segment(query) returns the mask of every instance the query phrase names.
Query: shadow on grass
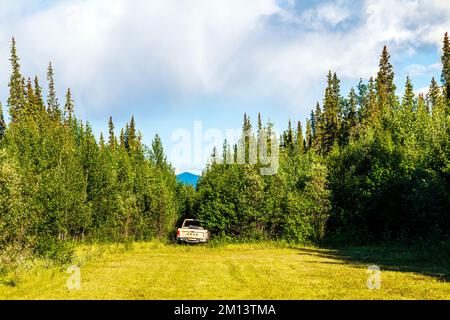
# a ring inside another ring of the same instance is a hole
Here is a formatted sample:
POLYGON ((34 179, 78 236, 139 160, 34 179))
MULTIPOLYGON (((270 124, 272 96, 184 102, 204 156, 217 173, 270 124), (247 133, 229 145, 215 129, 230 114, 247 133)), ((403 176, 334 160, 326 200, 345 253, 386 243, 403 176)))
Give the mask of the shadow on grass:
POLYGON ((450 262, 445 253, 433 255, 432 252, 424 252, 420 250, 415 250, 411 248, 403 249, 405 248, 383 247, 354 247, 327 249, 294 248, 302 255, 309 255, 315 257, 329 259, 338 261, 319 261, 314 263, 333 264, 342 264, 342 262, 355 265, 369 266, 370 265, 378 265, 383 270, 406 272, 411 272, 428 276, 433 277, 441 281, 450 282, 450 262))

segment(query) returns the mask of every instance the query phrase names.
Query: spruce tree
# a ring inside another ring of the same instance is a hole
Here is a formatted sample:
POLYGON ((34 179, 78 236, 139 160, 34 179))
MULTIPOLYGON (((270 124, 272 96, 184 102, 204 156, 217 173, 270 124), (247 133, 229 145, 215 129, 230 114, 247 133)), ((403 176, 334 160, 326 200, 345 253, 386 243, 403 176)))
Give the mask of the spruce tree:
POLYGON ((114 126, 113 121, 111 116, 110 116, 108 124, 109 134, 108 140, 108 144, 111 150, 115 150, 116 144, 116 140, 114 132, 114 126))
POLYGON ((50 117, 52 119, 55 121, 60 121, 61 119, 61 113, 59 104, 58 99, 56 95, 54 79, 54 73, 53 68, 51 63, 50 61, 47 72, 47 77, 49 88, 47 100, 47 110, 50 117))
POLYGON ((126 134, 128 150, 130 151, 134 151, 137 145, 137 141, 136 128, 135 123, 134 116, 132 116, 128 127, 128 130, 126 130, 126 134))
POLYGON ((426 100, 422 92, 418 95, 417 102, 417 112, 421 118, 425 118, 426 115, 429 115, 429 111, 430 111, 429 107, 426 102, 426 100))
POLYGON ((407 109, 412 111, 414 108, 414 101, 415 95, 414 97, 413 85, 408 75, 407 77, 405 87, 405 91, 403 96, 402 103, 403 108, 407 109))
POLYGON ((74 105, 74 101, 73 101, 70 88, 68 88, 66 94, 66 100, 64 110, 64 117, 67 122, 71 122, 73 119, 74 105))
POLYGON ((320 151, 322 147, 323 139, 323 130, 324 126, 323 121, 323 116, 321 108, 319 103, 317 103, 316 106, 315 112, 311 122, 312 124, 313 132, 314 144, 313 144, 317 151, 320 151))
POLYGON ((439 85, 437 83, 434 77, 433 77, 430 84, 429 90, 427 94, 427 102, 432 113, 434 113, 439 110, 442 106, 442 97, 439 85))
POLYGON ((394 83, 394 73, 392 64, 390 62, 390 56, 386 46, 384 46, 381 56, 379 65, 379 69, 375 83, 376 83, 376 89, 378 100, 379 106, 382 108, 390 108, 394 107, 395 97, 395 93, 396 87, 394 83))
POLYGON ((376 86, 374 81, 372 77, 369 79, 368 90, 368 97, 367 116, 364 122, 374 123, 378 119, 380 118, 381 114, 381 109, 379 108, 379 104, 377 100, 376 90, 376 86))
POLYGON ((102 131, 100 134, 99 145, 100 149, 104 149, 105 145, 105 142, 102 131))
POLYGON ((356 100, 357 98, 358 112, 358 119, 361 123, 362 120, 365 116, 367 112, 368 92, 368 88, 361 78, 360 78, 359 82, 357 86, 357 95, 356 100))
POLYGON ((301 154, 304 152, 304 148, 305 142, 303 136, 303 132, 302 125, 300 121, 297 122, 296 140, 296 144, 299 154, 301 154))
POLYGON ((24 114, 25 115, 31 119, 36 119, 37 117, 37 111, 35 105, 35 100, 36 100, 34 91, 32 83, 30 78, 28 78, 26 88, 26 106, 24 114))
POLYGON ((354 89, 352 88, 350 91, 348 98, 348 108, 345 116, 347 121, 348 122, 349 122, 351 128, 355 126, 357 121, 357 114, 356 116, 357 110, 357 105, 358 101, 357 100, 358 98, 354 89))
MULTIPOLYGON (((246 113, 244 113, 244 117, 242 129, 242 133, 241 142, 239 147, 243 147, 243 154, 245 163, 250 163, 250 159, 252 158, 250 154, 252 150, 250 150, 250 148, 252 137, 252 127, 251 123, 250 118, 246 113)), ((256 154, 255 156, 255 160, 257 160, 256 154)))
POLYGON ((1 102, 0 103, 0 141, 1 141, 5 133, 6 129, 6 125, 3 113, 3 110, 1 102))
POLYGON ((121 130, 119 139, 120 147, 122 148, 126 148, 125 139, 124 129, 122 127, 121 130))
POLYGON ((123 135, 123 144, 126 150, 128 151, 130 150, 129 137, 129 125, 130 124, 126 123, 125 128, 123 135))
POLYGON ((285 149, 286 148, 290 151, 292 151, 294 146, 294 134, 291 119, 289 119, 288 124, 288 128, 285 132, 283 136, 283 141, 285 149))
MULTIPOLYGON (((316 124, 315 115, 315 110, 311 110, 310 116, 310 120, 311 130, 312 138, 314 138, 316 131, 316 127, 315 122, 316 124)), ((316 111, 318 107, 320 109, 319 103, 317 101, 316 107, 316 111)))
POLYGON ((262 114, 258 113, 258 131, 261 131, 263 128, 261 115, 262 114))
POLYGON ((12 38, 11 53, 10 61, 12 67, 12 71, 10 79, 9 84, 10 93, 7 101, 12 122, 17 121, 20 117, 23 111, 26 106, 25 91, 23 84, 23 78, 21 74, 20 67, 20 59, 17 54, 16 47, 16 43, 14 38, 12 38))
POLYGON ((261 113, 258 113, 257 130, 257 148, 256 153, 257 151, 257 164, 261 164, 261 161, 265 162, 265 161, 267 154, 267 148, 266 141, 263 141, 267 138, 266 137, 263 126, 262 120, 261 113), (260 157, 262 156, 263 158, 260 157))
POLYGON ((305 148, 307 150, 309 150, 311 146, 312 142, 312 130, 311 123, 310 119, 307 119, 306 122, 306 131, 305 148))
POLYGON ((217 149, 214 145, 210 158, 211 166, 214 166, 215 164, 219 164, 220 161, 219 160, 217 149))
POLYGON ((224 139, 224 141, 222 149, 222 164, 227 164, 228 156, 228 146, 227 139, 224 139))
POLYGON ((338 78, 336 72, 335 74, 334 72, 332 81, 333 85, 333 91, 332 91, 334 99, 334 103, 336 104, 335 108, 338 110, 340 106, 340 102, 341 98, 340 93, 340 81, 338 78))
POLYGON ((343 119, 341 127, 340 145, 344 145, 348 143, 351 133, 356 126, 357 122, 357 96, 355 91, 352 87, 349 94, 345 102, 344 110, 343 115, 343 119))
POLYGON ((38 111, 41 112, 45 111, 45 104, 43 98, 42 92, 42 88, 40 87, 38 78, 39 77, 35 76, 34 81, 34 93, 35 101, 34 103, 38 111))
POLYGON ((449 37, 447 31, 444 36, 443 47, 442 49, 443 53, 441 58, 442 66, 441 81, 443 85, 443 91, 445 99, 446 104, 450 106, 450 42, 449 37))
POLYGON ((340 111, 340 90, 339 81, 335 73, 333 76, 330 70, 327 77, 327 82, 328 84, 326 89, 325 94, 322 119, 323 127, 323 137, 321 146, 321 150, 325 155, 330 151, 333 146, 334 142, 337 141, 339 134, 340 121, 339 117, 340 111))
MULTIPOLYGON (((164 169, 166 165, 166 159, 164 154, 163 145, 160 137, 157 133, 152 141, 151 158, 153 160, 157 167, 164 169)), ((216 156, 217 154, 217 149, 216 151, 216 156)))

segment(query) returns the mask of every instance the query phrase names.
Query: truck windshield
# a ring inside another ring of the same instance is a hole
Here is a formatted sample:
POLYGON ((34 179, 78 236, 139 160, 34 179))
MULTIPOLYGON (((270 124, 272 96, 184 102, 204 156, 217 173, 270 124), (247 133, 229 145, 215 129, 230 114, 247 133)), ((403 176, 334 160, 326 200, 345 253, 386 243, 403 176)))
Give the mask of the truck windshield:
POLYGON ((193 221, 185 221, 184 223, 184 227, 187 228, 196 229, 200 229, 201 227, 201 223, 199 221, 195 220, 193 221))

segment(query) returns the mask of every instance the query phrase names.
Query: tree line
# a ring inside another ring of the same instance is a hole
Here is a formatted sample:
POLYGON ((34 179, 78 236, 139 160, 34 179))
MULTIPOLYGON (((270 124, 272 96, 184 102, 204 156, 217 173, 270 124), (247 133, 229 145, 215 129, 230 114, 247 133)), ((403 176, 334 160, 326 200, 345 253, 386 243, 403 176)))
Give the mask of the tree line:
POLYGON ((56 93, 53 66, 49 63, 47 75, 48 93, 45 100, 38 77, 26 78, 22 75, 14 38, 11 47, 11 72, 7 105, 10 121, 6 123, 0 103, 0 250, 13 248, 56 259, 66 256, 67 247, 73 240, 98 241, 129 241, 171 237, 180 221, 187 216, 201 219, 216 237, 247 239, 280 239, 301 243, 320 243, 327 241, 342 243, 372 243, 383 241, 448 240, 450 235, 449 147, 450 125, 450 41, 446 33, 443 44, 441 85, 432 78, 428 94, 415 94, 411 80, 407 77, 402 97, 397 96, 393 68, 387 48, 382 49, 378 74, 366 82, 362 80, 344 98, 337 73, 329 72, 323 102, 316 105, 305 124, 290 121, 281 136, 276 136, 271 122, 264 123, 259 113, 255 128, 245 114, 239 144, 231 145, 225 140, 220 153, 216 148, 195 189, 177 182, 174 169, 166 158, 160 137, 156 135, 150 147, 142 144, 142 134, 137 130, 134 117, 118 132, 110 117, 107 136, 96 139, 89 124, 76 118, 71 90, 67 88, 64 104, 59 103, 56 93), (259 170, 265 165, 260 152, 264 146, 266 153, 277 152, 278 166, 276 175, 261 175, 259 170), (237 164, 242 151, 245 164, 237 164), (254 155, 250 147, 255 143, 257 148, 254 155))
MULTIPOLYGON (((397 97, 393 68, 387 46, 382 51, 377 75, 366 83, 361 79, 345 98, 340 91, 340 81, 336 73, 329 72, 322 106, 318 102, 306 122, 305 131, 300 121, 295 125, 289 120, 288 127, 279 138, 280 150, 279 154, 280 168, 278 174, 273 176, 262 176, 258 174, 259 165, 241 165, 221 163, 230 153, 226 142, 221 156, 214 150, 211 163, 206 169, 199 183, 195 213, 215 232, 232 237, 249 238, 287 239, 291 241, 320 243, 324 241, 345 244, 378 243, 382 241, 399 241, 403 242, 448 240, 450 236, 450 190, 449 186, 450 122, 450 43, 446 33, 443 44, 441 87, 433 77, 427 94, 415 95, 411 79, 407 77, 402 97, 397 97)), ((271 135, 272 122, 264 126, 259 114, 255 133, 248 118, 245 114, 242 139, 260 139, 271 135)), ((236 158, 237 144, 232 149, 236 158)))
POLYGON ((134 116, 117 135, 112 118, 109 119, 108 135, 106 139, 101 135, 97 142, 90 125, 77 119, 74 114, 74 102, 69 88, 66 93, 64 105, 60 104, 56 95, 53 66, 49 64, 47 73, 48 93, 45 101, 38 77, 25 79, 21 72, 20 61, 16 51, 16 44, 13 38, 10 58, 12 71, 9 83, 9 97, 7 102, 10 120, 7 126, 0 106, 0 250, 12 246, 20 250, 27 250, 35 254, 58 258, 65 255, 67 244, 74 240, 128 241, 164 237, 172 232, 185 201, 180 201, 184 186, 177 183, 173 168, 166 159, 160 137, 156 136, 149 148, 142 143, 142 135, 136 128, 134 116))

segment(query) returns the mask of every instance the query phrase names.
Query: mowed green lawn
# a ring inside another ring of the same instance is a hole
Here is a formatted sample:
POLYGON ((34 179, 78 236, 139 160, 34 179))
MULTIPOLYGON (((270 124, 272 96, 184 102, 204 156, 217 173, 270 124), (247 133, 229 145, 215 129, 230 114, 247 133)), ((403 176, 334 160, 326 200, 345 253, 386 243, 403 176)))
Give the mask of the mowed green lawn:
POLYGON ((311 248, 280 247, 266 244, 225 245, 216 247, 205 246, 167 245, 155 242, 133 244, 132 248, 126 250, 120 245, 82 246, 77 249, 77 262, 80 266, 81 282, 80 289, 69 290, 67 286, 68 273, 65 268, 41 265, 24 266, 14 272, 15 285, 0 285, 0 299, 7 299, 450 299, 450 285, 447 270, 441 267, 418 263, 403 257, 393 261, 391 257, 384 257, 381 249, 373 252, 363 249, 357 249, 344 252, 311 248), (381 288, 371 290, 367 289, 367 266, 378 263, 381 268, 381 288), (431 270, 432 274, 425 275, 422 270, 431 270))

